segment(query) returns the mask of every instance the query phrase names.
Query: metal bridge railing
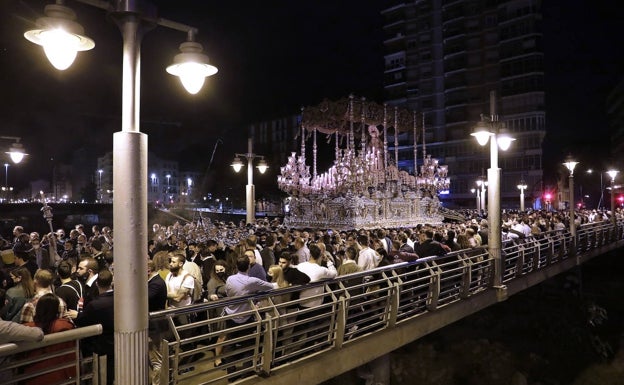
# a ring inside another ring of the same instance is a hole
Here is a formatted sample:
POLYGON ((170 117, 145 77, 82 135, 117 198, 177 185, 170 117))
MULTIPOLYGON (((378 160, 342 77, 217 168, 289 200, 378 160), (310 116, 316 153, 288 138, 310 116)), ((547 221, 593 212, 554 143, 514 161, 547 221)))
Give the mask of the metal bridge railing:
POLYGON ((37 378, 58 371, 64 371, 68 373, 75 373, 75 376, 58 384, 90 384, 97 385, 106 383, 106 357, 99 357, 95 354, 91 357, 81 357, 80 350, 80 339, 99 335, 103 332, 100 324, 62 332, 45 335, 43 341, 38 342, 0 344, 0 383, 5 385, 16 384, 21 384, 28 380, 32 383, 38 383, 37 378))
MULTIPOLYGON (((295 360, 305 360, 325 351, 342 348, 379 331, 393 327, 490 289, 493 281, 494 263, 486 248, 476 248, 379 268, 308 285, 277 290, 257 295, 204 303, 150 314, 151 338, 149 354, 151 371, 160 384, 212 384, 249 376, 266 376, 295 360), (222 307, 242 302, 250 304, 249 312, 222 316, 222 307), (300 298, 300 292, 319 289, 312 297, 300 298), (249 316, 250 320, 243 324, 235 324, 236 317, 249 316), (320 306, 305 308, 311 299, 319 299, 320 306), (214 365, 215 359, 224 362, 219 366, 214 365)), ((574 257, 613 242, 623 239, 624 224, 621 220, 615 227, 607 222, 582 226, 578 229, 576 241, 567 231, 555 231, 513 242, 505 242, 502 251, 502 282, 506 283, 574 257)), ((62 367, 48 367, 43 371, 24 374, 22 369, 35 361, 69 353, 74 357, 64 364, 74 366, 78 376, 62 384, 101 383, 106 364, 97 357, 81 358, 79 352, 79 339, 101 333, 101 329, 89 327, 45 336, 44 346, 70 341, 78 341, 71 349, 29 358, 27 353, 41 348, 42 344, 0 344, 0 357, 11 357, 10 363, 0 367, 0 377, 8 372, 15 383, 62 367)))

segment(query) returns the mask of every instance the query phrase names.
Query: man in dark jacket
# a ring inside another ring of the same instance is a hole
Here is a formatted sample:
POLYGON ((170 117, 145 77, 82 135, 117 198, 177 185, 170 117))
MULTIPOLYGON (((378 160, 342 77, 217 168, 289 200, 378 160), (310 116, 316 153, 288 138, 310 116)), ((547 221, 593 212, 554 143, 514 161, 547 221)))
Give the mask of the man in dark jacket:
POLYGON ((103 329, 102 334, 85 340, 83 344, 83 356, 89 356, 93 353, 107 356, 107 385, 113 385, 115 370, 114 365, 114 295, 112 287, 113 274, 108 270, 103 270, 98 273, 96 284, 99 290, 99 295, 86 305, 83 312, 79 313, 74 323, 79 327, 92 325, 101 324, 103 329))
POLYGON ((437 242, 433 240, 433 232, 431 229, 427 229, 419 233, 420 243, 414 245, 415 252, 422 258, 432 256, 441 256, 446 254, 446 252, 442 246, 437 242))

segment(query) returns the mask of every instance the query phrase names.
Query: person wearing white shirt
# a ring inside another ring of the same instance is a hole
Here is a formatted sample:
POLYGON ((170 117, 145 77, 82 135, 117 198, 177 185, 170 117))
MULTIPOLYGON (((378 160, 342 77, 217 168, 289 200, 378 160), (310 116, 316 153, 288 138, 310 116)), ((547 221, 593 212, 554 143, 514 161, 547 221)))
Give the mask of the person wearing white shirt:
POLYGON ((378 264, 381 258, 376 251, 369 247, 369 239, 367 235, 362 234, 357 237, 357 241, 360 247, 359 255, 357 260, 357 264, 361 267, 363 271, 374 269, 378 264))

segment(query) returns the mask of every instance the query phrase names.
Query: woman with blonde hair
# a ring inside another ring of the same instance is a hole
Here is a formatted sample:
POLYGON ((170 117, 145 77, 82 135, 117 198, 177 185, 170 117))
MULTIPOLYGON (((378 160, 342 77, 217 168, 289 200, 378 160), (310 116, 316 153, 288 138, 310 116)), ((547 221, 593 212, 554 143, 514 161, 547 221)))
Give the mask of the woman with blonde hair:
POLYGON ((159 274, 164 281, 169 273, 169 254, 167 250, 162 250, 155 253, 152 259, 159 274))

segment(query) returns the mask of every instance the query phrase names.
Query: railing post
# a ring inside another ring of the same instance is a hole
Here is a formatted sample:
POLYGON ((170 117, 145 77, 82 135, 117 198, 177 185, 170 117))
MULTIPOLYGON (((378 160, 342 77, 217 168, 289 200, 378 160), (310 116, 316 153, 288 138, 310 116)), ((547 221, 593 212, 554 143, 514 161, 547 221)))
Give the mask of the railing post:
POLYGON ((522 276, 524 274, 523 269, 525 262, 525 250, 524 245, 520 244, 517 246, 518 250, 518 256, 516 262, 516 272, 515 276, 518 277, 522 276))
POLYGON ((270 314, 267 313, 265 317, 266 325, 264 332, 263 348, 262 357, 262 375, 268 375, 270 374, 272 359, 273 361, 273 348, 274 344, 273 333, 273 319, 270 314))
POLYGON ((165 385, 169 384, 170 363, 169 354, 169 343, 166 339, 162 339, 159 347, 161 356, 162 358, 160 376, 160 385, 165 385))
POLYGON ((470 293, 470 285, 472 281, 472 267, 473 263, 470 258, 465 255, 458 255, 462 262, 463 267, 462 274, 462 282, 461 287, 460 298, 465 298, 469 297, 470 293))
POLYGON ((428 294, 427 299, 426 306, 429 311, 432 311, 436 309, 439 298, 440 290, 440 270, 436 267, 429 267, 430 273, 430 281, 428 294))
MULTIPOLYGON (((344 342, 345 331, 347 320, 347 314, 348 310, 346 304, 347 302, 344 296, 340 296, 338 300, 338 308, 336 316, 336 335, 334 345, 337 349, 341 349, 344 342)), ((346 290, 344 291, 348 294, 346 290)))
POLYGON ((395 282, 391 291, 390 306, 390 311, 388 321, 388 325, 390 328, 395 327, 398 315, 398 311, 400 304, 400 286, 398 282, 395 282))

